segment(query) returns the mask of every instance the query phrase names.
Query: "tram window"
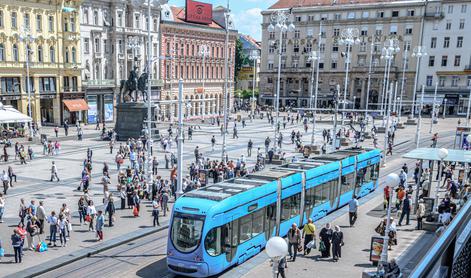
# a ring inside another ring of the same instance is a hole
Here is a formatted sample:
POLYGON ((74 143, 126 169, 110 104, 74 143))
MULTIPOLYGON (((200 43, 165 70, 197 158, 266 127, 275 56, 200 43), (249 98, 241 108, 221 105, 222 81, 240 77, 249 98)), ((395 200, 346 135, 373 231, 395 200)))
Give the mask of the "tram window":
POLYGON ((289 219, 290 217, 290 210, 291 206, 290 202, 290 198, 289 197, 282 200, 282 204, 281 221, 284 221, 289 219))
POLYGON ((323 185, 320 185, 315 188, 315 206, 317 206, 323 203, 325 202, 323 202, 322 191, 323 185))
POLYGON ((217 256, 221 254, 222 246, 224 244, 225 244, 222 234, 221 227, 217 227, 219 228, 214 228, 208 232, 208 233, 205 239, 205 248, 209 255, 212 256, 217 256))
POLYGON ((260 209, 252 214, 253 220, 252 233, 252 237, 253 237, 263 232, 264 218, 264 209, 260 209))
POLYGON ((297 194, 289 197, 282 200, 282 221, 285 221, 290 219, 300 214, 299 209, 300 211, 300 193, 297 194))
POLYGON ((367 168, 357 169, 356 185, 357 187, 361 187, 363 183, 365 183, 366 182, 365 177, 367 170, 367 168))
POLYGON ((364 181, 362 182, 367 183, 371 181, 371 171, 372 173, 371 169, 375 166, 369 166, 366 168, 365 169, 364 181))
POLYGON ((246 241, 252 238, 252 215, 247 215, 239 219, 239 244, 241 244, 246 241))
POLYGON ((232 237, 231 238, 230 246, 230 250, 227 250, 226 257, 226 261, 231 261, 234 256, 235 256, 239 242, 238 240, 239 238, 238 233, 239 235, 239 229, 238 231, 239 223, 239 219, 235 219, 237 220, 232 221, 229 226, 228 236, 232 237))
POLYGON ((372 166, 371 177, 373 180, 377 180, 379 176, 379 174, 380 166, 378 162, 377 164, 373 165, 372 166))
POLYGON ((331 186, 331 182, 328 182, 323 185, 322 196, 323 200, 322 198, 322 203, 328 202, 330 197, 330 189, 332 185, 331 186))
POLYGON ((306 189, 305 198, 305 210, 308 217, 311 215, 312 210, 314 206, 315 200, 315 188, 311 188, 307 190, 306 189))
POLYGON ((277 205, 273 204, 265 208, 266 213, 265 214, 265 233, 266 239, 269 239, 273 233, 273 230, 275 226, 276 220, 276 206, 277 205))
POLYGON ((349 191, 353 189, 354 179, 354 173, 351 173, 344 176, 342 176, 341 193, 342 194, 349 191))

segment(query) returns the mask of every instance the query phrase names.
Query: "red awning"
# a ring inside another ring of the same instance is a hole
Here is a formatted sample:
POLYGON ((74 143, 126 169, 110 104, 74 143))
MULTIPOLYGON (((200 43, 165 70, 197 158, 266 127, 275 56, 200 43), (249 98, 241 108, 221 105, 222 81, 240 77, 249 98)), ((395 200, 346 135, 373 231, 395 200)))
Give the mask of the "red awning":
POLYGON ((88 105, 84 99, 75 99, 71 100, 63 100, 63 102, 66 107, 70 112, 74 112, 87 110, 89 109, 88 105))

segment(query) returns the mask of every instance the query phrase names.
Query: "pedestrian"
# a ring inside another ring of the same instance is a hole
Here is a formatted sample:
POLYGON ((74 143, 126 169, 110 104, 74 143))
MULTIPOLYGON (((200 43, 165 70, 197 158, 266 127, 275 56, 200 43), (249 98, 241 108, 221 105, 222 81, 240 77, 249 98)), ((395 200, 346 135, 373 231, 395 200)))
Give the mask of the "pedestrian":
POLYGON ((353 195, 353 198, 350 200, 349 205, 349 219, 350 227, 353 227, 357 219, 357 214, 359 203, 356 195, 353 195))
POLYGON ((402 203, 402 212, 399 221, 398 225, 400 226, 402 225, 402 221, 405 215, 406 217, 406 225, 409 225, 410 219, 411 201, 411 197, 408 193, 406 197, 402 203))
POLYGON ((214 151, 216 140, 214 134, 211 139, 211 143, 212 151, 214 151))
POLYGON ((1 178, 3 185, 3 194, 6 195, 7 195, 7 192, 10 186, 9 178, 5 170, 3 170, 3 174, 2 172, 1 178))
POLYGON ((52 160, 51 173, 51 177, 50 182, 51 182, 55 179, 57 179, 57 182, 61 181, 60 180, 57 173, 57 167, 54 160, 53 162, 52 160))
POLYGON ((106 212, 108 213, 109 221, 109 227, 113 227, 113 220, 115 212, 116 211, 114 203, 114 199, 111 193, 110 193, 107 207, 106 208, 106 212))
POLYGON ((311 250, 312 249, 307 247, 310 242, 314 240, 315 242, 315 234, 316 228, 311 218, 309 218, 308 221, 308 223, 304 225, 303 229, 304 245, 304 255, 308 255, 310 252, 311 250))
POLYGON ((109 144, 110 154, 113 154, 114 141, 112 140, 111 139, 109 144))
POLYGON ((159 219, 159 204, 157 196, 155 196, 153 201, 152 204, 152 208, 153 224, 154 228, 157 224, 157 226, 160 226, 159 219))
POLYGON ((56 215, 55 211, 52 211, 50 215, 48 216, 47 221, 49 223, 50 227, 50 235, 49 240, 50 240, 49 244, 51 247, 54 243, 54 246, 56 246, 56 241, 57 229, 58 219, 56 215))
POLYGON ((126 195, 125 186, 123 185, 121 185, 120 192, 121 208, 120 206, 121 210, 124 210, 125 208, 126 199, 126 195))
POLYGON ((285 268, 287 268, 287 265, 286 256, 284 256, 279 260, 278 265, 278 269, 277 278, 280 276, 282 277, 280 278, 286 278, 285 272, 285 268))
POLYGON ((343 234, 338 225, 336 225, 332 234, 332 252, 333 260, 336 261, 341 257, 341 248, 344 244, 343 239, 343 234))
POLYGON ((60 127, 56 126, 54 128, 55 137, 57 138, 58 136, 59 128, 60 127))
POLYGON ((152 167, 153 175, 157 175, 158 171, 158 167, 159 163, 156 157, 154 155, 152 162, 152 167))
POLYGON ((295 261, 296 259, 299 244, 301 243, 301 233, 299 229, 297 228, 297 224, 293 223, 291 227, 288 231, 288 251, 290 256, 290 260, 295 261))
POLYGON ((21 198, 20 201, 20 205, 18 214, 20 219, 20 223, 24 225, 24 220, 27 214, 27 207, 23 198, 21 198))
POLYGON ((422 230, 423 226, 422 228, 423 223, 423 219, 425 216, 425 209, 424 200, 420 198, 418 206, 416 213, 417 219, 417 230, 422 230))
POLYGON ((253 145, 253 143, 251 139, 249 139, 247 147, 247 156, 250 157, 251 157, 253 145))
POLYGON ((13 177, 16 184, 17 180, 17 176, 14 172, 13 168, 10 166, 9 165, 7 170, 9 178, 10 184, 13 184, 13 177))
POLYGON ((161 197, 161 202, 163 214, 164 218, 165 217, 167 212, 168 212, 168 202, 170 198, 169 194, 168 194, 167 190, 164 189, 162 192, 161 197))
POLYGON ((64 214, 60 213, 62 214, 59 214, 59 218, 57 224, 58 231, 61 245, 61 247, 65 247, 67 242, 66 235, 66 231, 68 224, 68 222, 64 214))
POLYGON ((92 200, 89 200, 88 202, 87 211, 87 215, 90 221, 89 222, 89 231, 94 231, 94 226, 93 224, 97 213, 96 209, 92 200))
POLYGON ((20 236, 19 233, 18 229, 16 228, 14 231, 13 235, 11 236, 12 246, 14 250, 15 262, 16 263, 21 263, 22 261, 22 251, 23 241, 20 236))
POLYGON ((3 216, 5 208, 5 199, 2 193, 0 193, 0 223, 3 223, 3 216))
POLYGON ((133 199, 134 208, 133 209, 133 213, 135 217, 139 216, 140 206, 140 199, 138 193, 137 195, 137 190, 134 190, 132 199, 133 199))
POLYGON ((45 210, 43 201, 39 201, 39 205, 37 209, 37 214, 36 214, 39 224, 39 234, 43 234, 44 232, 44 225, 46 218, 46 212, 45 210))
POLYGON ((34 236, 38 233, 39 228, 37 225, 37 220, 35 216, 28 216, 26 225, 26 229, 27 247, 30 251, 34 251, 34 239, 33 241, 34 236))
POLYGON ((81 196, 78 201, 78 212, 80 224, 82 224, 84 221, 85 223, 85 217, 87 214, 87 207, 86 202, 84 196, 81 196))
POLYGON ((326 223, 324 228, 322 228, 319 234, 320 241, 319 244, 319 250, 321 253, 321 257, 324 258, 329 258, 330 256, 331 243, 333 231, 332 231, 330 223, 326 223))
POLYGON ((102 241, 103 239, 103 227, 105 223, 105 219, 102 210, 99 210, 98 213, 96 221, 96 232, 98 237, 98 241, 102 241))

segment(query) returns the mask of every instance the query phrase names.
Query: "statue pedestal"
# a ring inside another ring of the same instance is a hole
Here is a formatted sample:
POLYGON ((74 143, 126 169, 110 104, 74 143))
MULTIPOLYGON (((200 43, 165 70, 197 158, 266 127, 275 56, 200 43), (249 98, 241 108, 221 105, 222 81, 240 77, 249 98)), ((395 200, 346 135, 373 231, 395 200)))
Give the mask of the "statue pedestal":
MULTIPOLYGON (((124 141, 130 138, 138 138, 144 135, 147 124, 145 121, 147 120, 148 103, 130 102, 128 103, 121 103, 116 106, 117 114, 117 118, 115 127, 115 131, 117 134, 117 141, 124 141)), ((154 134, 153 138, 159 139, 159 132, 155 128, 155 123, 152 123, 153 134, 154 134)), ((153 104, 151 108, 152 112, 152 119, 155 119, 156 106, 153 104)))

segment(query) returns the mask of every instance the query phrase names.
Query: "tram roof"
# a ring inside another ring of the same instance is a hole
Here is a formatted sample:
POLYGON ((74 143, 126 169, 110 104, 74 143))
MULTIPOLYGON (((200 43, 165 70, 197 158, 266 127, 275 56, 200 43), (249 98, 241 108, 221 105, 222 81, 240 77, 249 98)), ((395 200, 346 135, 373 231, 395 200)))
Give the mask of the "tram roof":
MULTIPOLYGON (((407 153, 401 157, 405 158, 420 160, 425 160, 440 161, 438 154, 439 148, 418 148, 407 153)), ((460 150, 452 149, 448 149, 448 155, 442 160, 445 161, 450 162, 471 163, 471 151, 460 150)))

